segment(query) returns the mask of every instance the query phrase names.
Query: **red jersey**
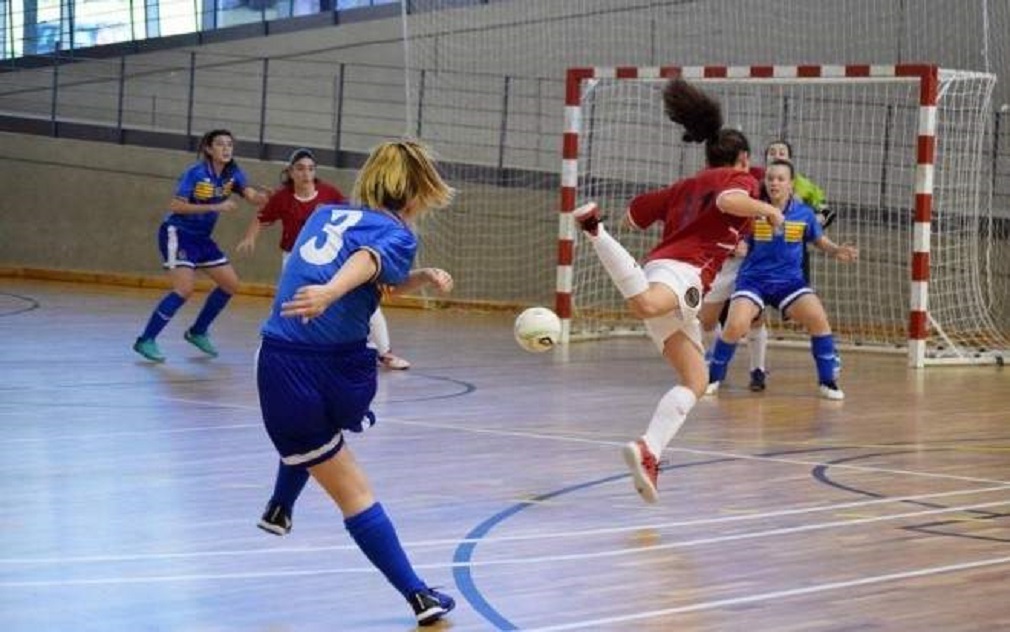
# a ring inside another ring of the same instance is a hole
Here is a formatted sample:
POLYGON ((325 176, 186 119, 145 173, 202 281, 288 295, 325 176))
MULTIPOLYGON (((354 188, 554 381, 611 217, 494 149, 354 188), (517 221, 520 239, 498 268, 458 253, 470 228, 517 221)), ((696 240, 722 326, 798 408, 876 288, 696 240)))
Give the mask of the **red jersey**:
POLYGON ((740 239, 749 233, 751 219, 723 213, 715 204, 720 196, 731 191, 741 191, 753 198, 758 198, 759 183, 750 173, 728 167, 706 168, 690 178, 683 179, 664 189, 648 192, 635 197, 629 206, 628 217, 637 228, 646 229, 657 221, 664 221, 664 226, 661 241, 646 255, 646 260, 671 259, 686 262, 701 269, 701 279, 706 292, 727 257, 733 252, 740 239))
POLYGON ((287 184, 272 194, 268 201, 260 210, 258 214, 258 220, 263 224, 271 224, 278 220, 282 221, 282 236, 279 244, 282 251, 290 252, 301 229, 312 212, 320 205, 347 202, 346 198, 339 189, 325 182, 316 180, 316 195, 306 201, 295 197, 293 186, 287 184))

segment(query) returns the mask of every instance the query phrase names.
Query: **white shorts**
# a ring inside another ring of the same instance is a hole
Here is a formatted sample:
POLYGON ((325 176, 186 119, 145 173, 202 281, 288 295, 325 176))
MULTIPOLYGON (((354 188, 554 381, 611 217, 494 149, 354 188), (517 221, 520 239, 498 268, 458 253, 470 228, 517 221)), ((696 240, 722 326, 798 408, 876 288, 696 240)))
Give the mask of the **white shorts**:
POLYGON ((722 267, 713 281, 709 292, 704 295, 703 303, 722 303, 729 300, 734 290, 738 273, 743 261, 742 257, 730 257, 724 262, 722 267))
POLYGON ((668 259, 661 259, 648 262, 643 269, 649 283, 662 283, 671 289, 678 298, 680 308, 658 317, 644 320, 647 331, 662 354, 666 340, 677 331, 682 331, 699 349, 703 350, 700 324, 697 317, 701 304, 701 294, 702 286, 699 268, 684 262, 668 259))

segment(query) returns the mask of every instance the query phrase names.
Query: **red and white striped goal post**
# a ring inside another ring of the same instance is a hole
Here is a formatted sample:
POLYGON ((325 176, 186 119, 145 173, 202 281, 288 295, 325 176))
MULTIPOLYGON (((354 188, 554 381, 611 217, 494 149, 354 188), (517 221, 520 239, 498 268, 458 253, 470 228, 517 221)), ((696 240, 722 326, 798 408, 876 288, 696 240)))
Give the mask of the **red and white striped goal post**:
POLYGON ((933 198, 939 76, 939 66, 926 64, 898 64, 894 65, 763 65, 741 66, 576 67, 567 70, 562 154, 561 192, 555 309, 562 322, 562 343, 568 343, 571 333, 575 224, 571 215, 577 204, 578 158, 581 123, 580 103, 583 81, 599 78, 626 79, 630 80, 683 78, 689 80, 724 79, 782 80, 869 79, 905 78, 919 81, 919 114, 914 195, 914 226, 911 263, 911 289, 908 331, 908 354, 910 367, 924 367, 928 329, 928 289, 930 270, 930 238, 933 198))

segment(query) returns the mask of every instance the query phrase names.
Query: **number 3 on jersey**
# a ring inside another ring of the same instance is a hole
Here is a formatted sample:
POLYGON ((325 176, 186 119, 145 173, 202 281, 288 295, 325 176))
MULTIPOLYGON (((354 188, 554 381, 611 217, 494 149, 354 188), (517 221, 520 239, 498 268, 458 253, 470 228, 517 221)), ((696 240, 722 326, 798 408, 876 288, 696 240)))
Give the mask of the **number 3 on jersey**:
POLYGON ((343 246, 343 235, 345 231, 359 222, 363 216, 363 212, 359 210, 335 209, 331 211, 330 219, 322 228, 323 235, 319 235, 305 242, 299 249, 299 253, 303 260, 313 265, 327 265, 335 260, 343 246), (321 245, 317 245, 321 237, 325 239, 321 245))

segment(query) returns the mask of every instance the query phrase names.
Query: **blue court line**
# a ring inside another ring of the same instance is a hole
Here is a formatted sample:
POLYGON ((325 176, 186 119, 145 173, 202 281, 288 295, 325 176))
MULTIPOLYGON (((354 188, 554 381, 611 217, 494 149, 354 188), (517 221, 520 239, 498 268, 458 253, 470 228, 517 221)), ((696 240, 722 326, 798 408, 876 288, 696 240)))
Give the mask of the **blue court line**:
MULTIPOLYGON (((471 572, 471 562, 478 543, 494 528, 520 512, 541 502, 567 494, 630 477, 630 474, 618 474, 556 490, 513 505, 483 521, 465 536, 465 542, 457 547, 453 557, 453 576, 460 593, 476 612, 499 630, 511 631, 520 629, 492 606, 477 587, 471 572)), ((874 456, 885 456, 892 453, 880 453, 840 458, 814 467, 811 474, 814 479, 823 484, 857 494, 881 498, 885 495, 844 485, 832 480, 827 473, 831 466, 874 456)), ((772 458, 791 455, 844 450, 859 446, 830 446, 826 447, 806 447, 766 452, 755 456, 772 458)), ((662 471, 735 461, 731 456, 716 459, 662 467, 662 471)))
POLYGON ((31 297, 5 292, 0 292, 0 296, 8 297, 19 300, 27 304, 21 307, 15 307, 8 311, 0 312, 0 317, 12 316, 34 310, 40 307, 39 301, 31 297))
MULTIPOLYGON (((457 547, 453 557, 453 574, 455 582, 461 594, 476 612, 499 630, 511 631, 520 629, 499 612, 486 600, 474 581, 471 571, 471 561, 477 545, 493 528, 527 508, 539 505, 544 501, 574 492, 624 479, 630 478, 630 474, 622 473, 578 484, 543 494, 511 506, 483 521, 464 537, 465 542, 457 547)), ((661 471, 734 461, 736 459, 725 457, 717 459, 663 467, 661 471)))

